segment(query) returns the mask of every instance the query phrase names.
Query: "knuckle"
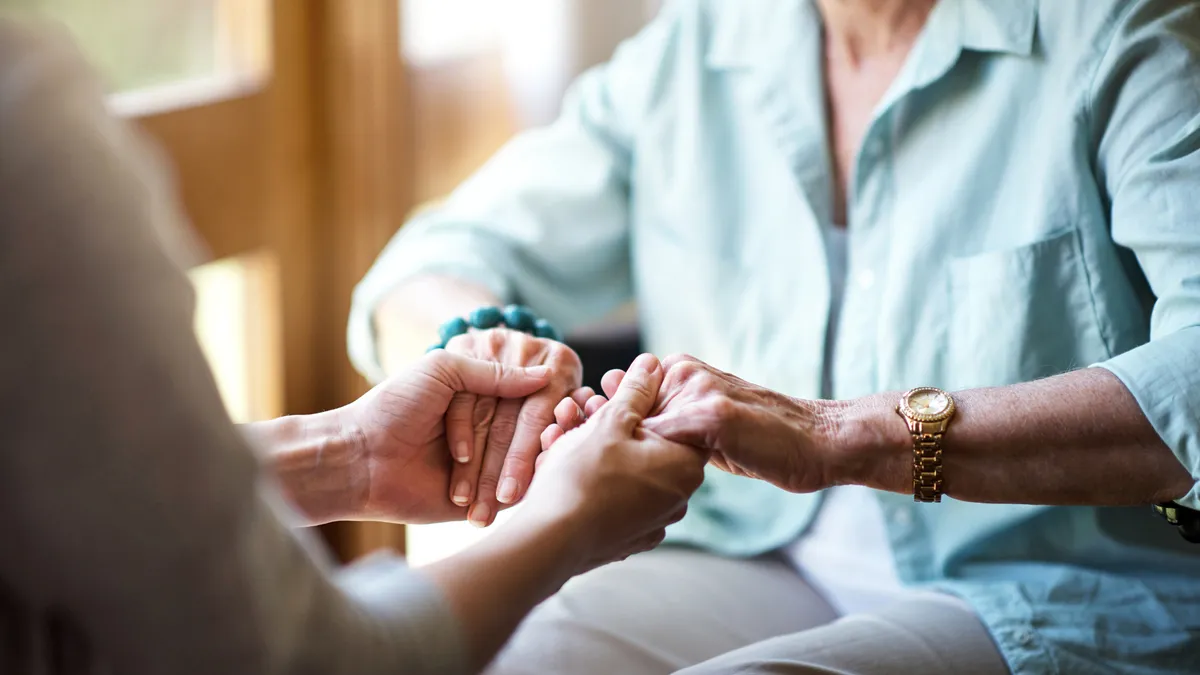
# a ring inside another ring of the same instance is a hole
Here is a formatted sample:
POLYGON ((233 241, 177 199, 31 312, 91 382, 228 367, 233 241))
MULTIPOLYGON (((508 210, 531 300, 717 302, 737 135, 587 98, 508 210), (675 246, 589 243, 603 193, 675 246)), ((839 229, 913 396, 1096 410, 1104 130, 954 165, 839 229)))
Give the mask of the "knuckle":
POLYGON ((477 431, 486 431, 492 424, 493 418, 496 410, 497 400, 491 397, 479 397, 475 402, 473 409, 473 417, 472 421, 473 425, 477 431))
POLYGON ((695 361, 694 357, 685 353, 673 353, 665 358, 662 362, 665 369, 669 370, 683 363, 691 362, 695 361))
POLYGON ((680 371, 681 375, 689 379, 707 371, 707 366, 701 362, 688 357, 688 360, 681 361, 673 368, 680 371))
POLYGON ((507 342, 509 337, 506 330, 497 328, 488 330, 485 334, 487 347, 492 355, 499 355, 503 350, 507 342))
POLYGON ((627 408, 614 409, 612 417, 615 424, 624 427, 633 427, 641 422, 642 417, 633 411, 627 408))
POLYGON ((466 422, 470 423, 473 411, 475 407, 475 396, 472 394, 459 392, 454 394, 447 409, 446 415, 447 419, 453 422, 466 422))
POLYGON ((514 477, 521 479, 533 473, 534 458, 536 457, 536 453, 531 456, 527 453, 519 452, 509 454, 506 460, 505 467, 507 469, 506 474, 510 474, 514 477))
POLYGON ((699 367, 690 379, 694 382, 696 387, 702 391, 713 391, 719 389, 722 383, 721 378, 705 367, 699 367))
POLYGON ((452 338, 446 344, 444 351, 456 354, 468 354, 472 352, 475 346, 475 338, 473 333, 463 333, 452 338))
POLYGON ((502 447, 507 447, 515 434, 517 422, 515 417, 508 415, 496 415, 489 426, 488 445, 493 448, 502 447))
MULTIPOLYGON (((555 421, 555 409, 538 401, 529 400, 521 408, 515 419, 515 426, 520 427, 533 427, 542 428, 555 421)), ((563 399, 562 403, 574 403, 567 399, 563 399)))
POLYGON ((723 396, 714 396, 708 398, 700 404, 700 414, 705 418, 719 425, 727 423, 733 419, 736 414, 736 404, 728 398, 723 396))
POLYGON ((540 360, 538 357, 542 354, 544 347, 540 340, 528 336, 524 334, 520 334, 518 346, 518 353, 522 363, 530 363, 540 360))
POLYGON ((440 349, 429 353, 426 357, 428 363, 435 369, 443 371, 449 370, 456 358, 446 349, 440 349))
POLYGON ((545 340, 550 346, 549 353, 547 359, 550 365, 554 366, 556 371, 560 369, 567 371, 577 371, 582 369, 581 359, 576 352, 566 345, 555 341, 545 340))

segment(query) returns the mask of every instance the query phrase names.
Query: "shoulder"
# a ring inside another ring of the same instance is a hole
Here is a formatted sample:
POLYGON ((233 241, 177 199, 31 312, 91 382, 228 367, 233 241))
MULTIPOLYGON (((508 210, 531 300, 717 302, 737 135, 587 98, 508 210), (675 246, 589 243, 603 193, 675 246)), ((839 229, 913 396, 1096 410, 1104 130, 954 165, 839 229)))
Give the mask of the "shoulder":
POLYGON ((1147 41, 1161 40, 1171 42, 1183 37, 1193 42, 1200 38, 1200 0, 1042 0, 1038 5, 1038 41, 1049 55, 1076 53, 1085 61, 1098 66, 1104 58, 1125 48, 1130 40, 1147 41))

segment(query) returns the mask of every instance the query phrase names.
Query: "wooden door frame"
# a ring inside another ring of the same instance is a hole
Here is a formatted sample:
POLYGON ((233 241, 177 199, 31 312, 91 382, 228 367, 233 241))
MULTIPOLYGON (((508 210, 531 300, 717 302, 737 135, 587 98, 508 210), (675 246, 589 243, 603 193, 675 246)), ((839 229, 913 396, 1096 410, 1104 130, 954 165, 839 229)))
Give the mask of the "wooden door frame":
MULTIPOLYGON (((366 383, 353 370, 347 358, 345 331, 352 289, 412 206, 412 161, 409 147, 405 75, 399 55, 400 0, 273 0, 270 24, 270 74, 261 86, 236 86, 215 100, 134 117, 165 150, 174 166, 184 208, 215 259, 267 250, 278 261, 284 413, 313 413, 346 404, 366 390, 366 383)), ((381 547, 403 550, 403 528, 373 524, 345 524, 326 531, 339 554, 348 559, 381 547)))

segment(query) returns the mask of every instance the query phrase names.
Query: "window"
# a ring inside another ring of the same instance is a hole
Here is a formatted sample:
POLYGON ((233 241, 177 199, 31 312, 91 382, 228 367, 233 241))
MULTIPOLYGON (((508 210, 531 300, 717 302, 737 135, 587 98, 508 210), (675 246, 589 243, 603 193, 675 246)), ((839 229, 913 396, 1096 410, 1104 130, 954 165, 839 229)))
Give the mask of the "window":
POLYGON ((85 53, 108 79, 114 91, 130 91, 184 81, 257 72, 263 68, 266 58, 265 27, 268 4, 262 0, 119 0, 115 2, 101 2, 94 0, 7 0, 6 5, 16 11, 58 21, 69 30, 85 53))

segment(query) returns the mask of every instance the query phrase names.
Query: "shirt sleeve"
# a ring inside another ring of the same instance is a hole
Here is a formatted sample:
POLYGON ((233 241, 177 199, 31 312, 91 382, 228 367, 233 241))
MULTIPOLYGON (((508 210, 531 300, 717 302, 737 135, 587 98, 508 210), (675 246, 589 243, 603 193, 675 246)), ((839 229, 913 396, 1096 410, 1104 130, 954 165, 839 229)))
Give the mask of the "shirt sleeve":
POLYGON ((1124 382, 1166 445, 1199 482, 1180 503, 1200 509, 1200 190, 1200 6, 1157 0, 1130 2, 1100 63, 1092 94, 1092 125, 1099 135, 1098 169, 1111 199, 1112 235, 1116 243, 1132 251, 1156 299, 1152 313, 1150 342, 1101 364, 1124 382))
POLYGON ((182 248, 181 221, 162 177, 128 127, 107 115, 101 92, 76 53, 58 38, 0 18, 0 388, 0 542, 0 578, 34 607, 60 615, 87 636, 89 651, 115 672, 136 674, 287 673, 461 673, 467 669, 458 625, 434 585, 396 561, 380 560, 338 571, 313 539, 286 526, 288 512, 271 480, 262 474, 243 437, 229 421, 192 331, 193 292, 168 245, 182 248))
POLYGON ((630 154, 639 120, 661 89, 666 55, 675 34, 675 13, 669 4, 656 21, 619 48, 611 61, 584 74, 568 93, 560 119, 549 127, 523 133, 509 143, 441 206, 409 222, 393 239, 355 291, 348 332, 350 355, 358 370, 376 382, 384 377, 377 355, 373 319, 379 301, 405 280, 421 274, 442 274, 479 283, 505 301, 526 303, 563 330, 600 317, 632 296, 629 254, 629 196, 630 154))

